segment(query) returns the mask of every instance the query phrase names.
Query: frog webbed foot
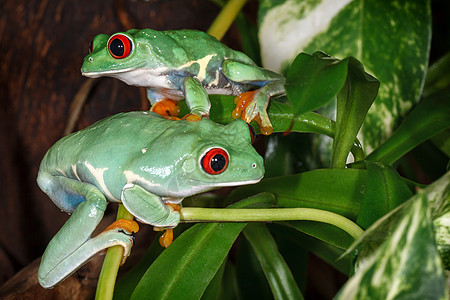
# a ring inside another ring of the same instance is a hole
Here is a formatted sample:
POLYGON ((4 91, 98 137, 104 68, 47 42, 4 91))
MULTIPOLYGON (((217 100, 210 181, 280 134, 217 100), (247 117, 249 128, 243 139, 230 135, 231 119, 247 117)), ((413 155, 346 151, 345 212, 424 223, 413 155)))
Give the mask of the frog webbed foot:
POLYGON ((177 101, 170 99, 165 98, 165 99, 159 101, 153 104, 150 110, 162 116, 167 119, 174 120, 179 120, 178 116, 180 111, 180 109, 177 103, 177 101))
MULTIPOLYGON (((154 227, 154 231, 165 231, 161 236, 159 239, 160 245, 165 248, 166 248, 172 244, 173 240, 173 228, 154 227)), ((172 208, 173 210, 179 212, 181 215, 181 206, 182 205, 168 202, 165 205, 172 208)))
POLYGON ((135 221, 131 220, 123 219, 118 219, 110 225, 99 235, 108 233, 116 235, 119 234, 124 234, 129 242, 122 245, 124 249, 123 256, 122 255, 121 265, 123 265, 130 254, 132 245, 134 244, 135 237, 135 233, 137 233, 139 229, 138 225, 135 221))
POLYGON ((236 119, 240 118, 249 124, 251 121, 255 121, 258 123, 261 133, 265 135, 269 135, 273 132, 273 128, 266 110, 268 105, 269 95, 263 91, 263 88, 257 89, 259 90, 245 92, 237 96, 234 101, 236 106, 232 113, 232 117, 236 119))
MULTIPOLYGON (((134 233, 138 231, 138 226, 136 222, 129 220, 118 220, 130 222, 127 224, 119 224, 115 223, 96 236, 79 245, 74 251, 61 258, 55 253, 60 249, 66 249, 65 245, 58 244, 48 248, 44 254, 38 273, 38 279, 41 285, 45 288, 50 288, 57 284, 72 274, 97 253, 110 247, 117 246, 121 246, 123 250, 121 265, 125 262, 127 258, 131 253, 131 249, 134 243, 134 233)), ((67 242, 74 240, 72 236, 65 239, 59 238, 53 240, 60 243, 63 240, 67 242)), ((85 236, 85 232, 73 233, 77 235, 81 234, 85 236)))
POLYGON ((189 122, 197 122, 201 120, 202 118, 202 117, 196 114, 190 113, 188 114, 186 114, 183 118, 182 116, 181 120, 185 120, 189 122))

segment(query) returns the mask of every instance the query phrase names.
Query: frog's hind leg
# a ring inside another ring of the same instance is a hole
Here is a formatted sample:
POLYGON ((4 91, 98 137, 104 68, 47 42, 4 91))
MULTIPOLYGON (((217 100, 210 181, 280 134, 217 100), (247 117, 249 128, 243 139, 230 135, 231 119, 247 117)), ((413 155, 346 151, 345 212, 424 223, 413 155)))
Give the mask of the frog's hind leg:
MULTIPOLYGON (((74 272, 98 252, 106 248, 116 245, 121 245, 124 249, 124 256, 128 256, 133 242, 131 232, 117 227, 107 230, 95 237, 90 239, 91 234, 98 225, 102 218, 107 205, 105 197, 98 188, 91 184, 85 183, 79 181, 61 176, 53 176, 49 174, 40 172, 38 182, 49 195, 55 201, 59 201, 63 202, 75 195, 84 197, 86 200, 82 202, 77 206, 68 220, 52 239, 44 252, 38 272, 38 279, 41 285, 46 288, 52 287, 63 280, 74 272)), ((70 201, 66 203, 75 203, 70 201)))
POLYGON ((238 62, 231 60, 227 60, 222 63, 223 74, 230 80, 242 84, 251 84, 255 86, 260 86, 260 88, 254 91, 250 91, 243 93, 236 97, 235 101, 236 107, 232 114, 233 118, 241 118, 248 123, 255 120, 259 125, 262 134, 268 135, 273 132, 273 128, 267 113, 267 109, 270 98, 280 96, 286 93, 284 88, 285 78, 281 75, 276 73, 259 67, 238 62))
POLYGON ((180 111, 180 107, 178 105, 176 100, 172 100, 161 94, 152 90, 147 89, 147 97, 150 101, 151 107, 150 111, 154 112, 162 116, 167 119, 175 120, 179 120, 178 116, 180 111))

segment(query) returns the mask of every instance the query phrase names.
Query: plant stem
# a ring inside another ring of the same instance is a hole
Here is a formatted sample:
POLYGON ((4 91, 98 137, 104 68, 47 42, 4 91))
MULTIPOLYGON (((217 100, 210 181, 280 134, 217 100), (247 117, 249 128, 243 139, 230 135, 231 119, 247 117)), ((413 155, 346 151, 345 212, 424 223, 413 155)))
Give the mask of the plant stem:
MULTIPOLYGON (((98 300, 109 300, 113 298, 114 288, 115 283, 118 271, 122 258, 123 254, 123 250, 122 246, 113 246, 108 249, 103 263, 98 282, 97 287, 95 299, 98 300)), ((119 204, 117 216, 117 220, 122 219, 133 220, 133 215, 130 214, 122 204, 119 204)))
POLYGON ((360 237, 364 231, 356 224, 350 220, 338 214, 323 210, 308 208, 275 208, 253 209, 224 209, 204 208, 186 207, 181 210, 181 221, 186 222, 261 222, 284 221, 304 220, 305 221, 315 221, 333 225, 343 230, 356 239, 360 237))
POLYGON ((243 6, 247 0, 229 0, 223 8, 210 27, 207 32, 209 34, 215 37, 219 40, 221 40, 243 6))

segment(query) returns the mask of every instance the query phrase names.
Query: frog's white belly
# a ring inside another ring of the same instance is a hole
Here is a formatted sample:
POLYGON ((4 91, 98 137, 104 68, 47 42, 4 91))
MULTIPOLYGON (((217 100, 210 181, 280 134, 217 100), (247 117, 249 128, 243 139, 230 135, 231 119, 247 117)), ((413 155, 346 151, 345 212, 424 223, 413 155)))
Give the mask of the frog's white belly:
MULTIPOLYGON (((147 88, 167 97, 174 100, 180 100, 185 97, 179 87, 173 82, 173 76, 171 77, 169 69, 164 67, 154 69, 146 68, 132 68, 120 70, 114 70, 99 72, 86 72, 81 74, 84 76, 94 78, 102 77, 104 76, 116 78, 124 82, 129 85, 147 88)), ((225 77, 221 78, 218 70, 216 73, 216 78, 210 82, 201 81, 196 75, 192 77, 199 79, 208 94, 235 95, 239 95, 242 91, 234 85, 233 87, 225 77)))
POLYGON ((147 88, 168 89, 173 89, 173 86, 168 75, 166 75, 168 72, 168 68, 161 67, 153 69, 147 68, 132 68, 120 70, 114 70, 99 72, 90 72, 82 73, 82 75, 87 77, 96 78, 104 76, 116 78, 124 82, 129 85, 143 87, 147 88))

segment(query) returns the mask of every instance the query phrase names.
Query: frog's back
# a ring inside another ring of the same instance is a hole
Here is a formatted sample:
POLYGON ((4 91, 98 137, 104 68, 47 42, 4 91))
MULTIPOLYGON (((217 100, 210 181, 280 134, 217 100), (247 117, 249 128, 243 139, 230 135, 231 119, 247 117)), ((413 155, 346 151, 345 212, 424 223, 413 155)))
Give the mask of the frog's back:
POLYGON ((151 112, 129 112, 127 113, 121 113, 101 120, 82 130, 74 133, 63 138, 56 142, 48 151, 42 160, 40 169, 48 172, 54 175, 58 173, 73 177, 69 175, 72 171, 73 165, 89 162, 98 168, 102 164, 107 165, 111 163, 110 157, 114 152, 122 155, 114 155, 116 164, 122 163, 121 158, 126 158, 126 153, 147 144, 151 143, 166 126, 165 120, 158 115, 151 112), (145 134, 145 139, 139 138, 145 134))
POLYGON ((144 38, 150 41, 151 46, 156 49, 161 53, 172 53, 166 57, 171 59, 165 63, 169 64, 174 63, 179 66, 187 62, 201 59, 210 55, 214 55, 214 60, 221 61, 227 59, 231 59, 251 65, 256 65, 250 58, 241 52, 233 50, 220 42, 214 37, 202 31, 190 29, 162 31, 158 31, 150 29, 144 29, 140 30, 132 30, 130 33, 136 38, 144 38))

